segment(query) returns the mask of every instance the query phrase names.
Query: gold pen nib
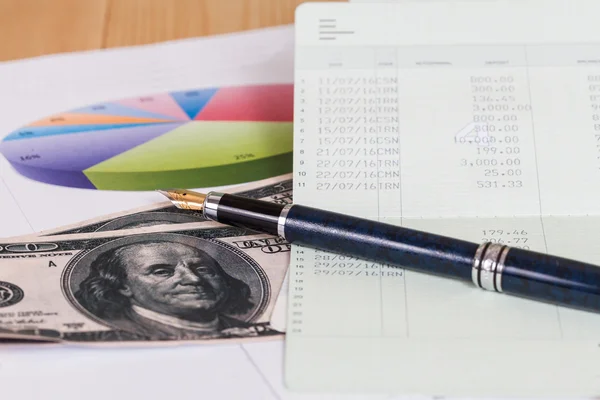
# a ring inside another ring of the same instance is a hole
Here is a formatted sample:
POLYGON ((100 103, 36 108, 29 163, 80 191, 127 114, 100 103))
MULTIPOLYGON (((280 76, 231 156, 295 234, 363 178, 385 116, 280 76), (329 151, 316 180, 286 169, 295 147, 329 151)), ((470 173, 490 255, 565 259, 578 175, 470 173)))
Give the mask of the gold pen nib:
POLYGON ((191 210, 196 210, 203 211, 204 200, 206 199, 206 195, 204 194, 187 190, 177 189, 173 189, 171 190, 156 190, 160 193, 167 197, 177 208, 191 210))

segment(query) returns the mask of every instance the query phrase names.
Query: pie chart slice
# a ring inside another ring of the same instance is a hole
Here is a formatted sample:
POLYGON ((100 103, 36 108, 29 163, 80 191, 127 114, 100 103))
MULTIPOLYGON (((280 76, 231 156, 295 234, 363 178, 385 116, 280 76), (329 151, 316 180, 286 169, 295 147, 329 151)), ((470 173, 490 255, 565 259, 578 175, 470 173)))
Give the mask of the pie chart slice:
POLYGON ((173 97, 168 94, 159 94, 161 95, 142 96, 133 98, 129 98, 118 101, 119 104, 136 109, 147 111, 151 113, 163 115, 164 117, 172 118, 176 120, 189 120, 189 117, 174 99, 173 97))
POLYGON ((170 124, 156 124, 148 126, 113 127, 105 130, 88 130, 67 134, 42 136, 25 140, 7 140, 2 145, 2 152, 7 159, 12 162, 13 167, 23 175, 34 180, 65 186, 73 187, 96 188, 84 173, 86 169, 129 150, 164 133, 174 129, 182 124, 172 123, 170 124))
POLYGON ((113 103, 106 103, 79 108, 71 111, 73 113, 85 115, 110 116, 117 116, 133 118, 161 120, 163 121, 168 120, 176 120, 168 115, 150 111, 139 108, 131 107, 123 105, 117 102, 113 103))
POLYGON ((20 175, 43 183, 83 189, 116 190, 151 190, 168 187, 194 188, 235 184, 292 172, 293 102, 293 86, 289 84, 273 84, 199 89, 147 95, 82 107, 39 119, 7 135, 0 143, 0 152, 20 175))

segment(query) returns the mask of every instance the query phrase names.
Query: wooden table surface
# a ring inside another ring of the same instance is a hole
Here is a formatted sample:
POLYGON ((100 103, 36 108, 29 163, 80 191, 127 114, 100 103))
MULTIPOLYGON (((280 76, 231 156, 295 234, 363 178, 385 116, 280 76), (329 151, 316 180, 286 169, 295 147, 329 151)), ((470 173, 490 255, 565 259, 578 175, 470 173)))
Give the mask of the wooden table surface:
POLYGON ((295 7, 307 0, 0 0, 0 61, 4 61, 57 53, 144 44, 168 40, 219 34, 293 23, 295 7))

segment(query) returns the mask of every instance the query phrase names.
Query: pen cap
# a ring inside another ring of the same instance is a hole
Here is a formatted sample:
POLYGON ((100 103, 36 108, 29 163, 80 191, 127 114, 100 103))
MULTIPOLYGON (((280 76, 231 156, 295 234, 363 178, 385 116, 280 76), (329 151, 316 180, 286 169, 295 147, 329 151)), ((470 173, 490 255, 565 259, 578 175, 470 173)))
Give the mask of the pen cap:
POLYGON ((384 264, 466 281, 470 281, 473 258, 478 244, 434 234, 415 230, 376 221, 300 205, 295 205, 288 210, 285 222, 284 237, 291 243, 384 264))

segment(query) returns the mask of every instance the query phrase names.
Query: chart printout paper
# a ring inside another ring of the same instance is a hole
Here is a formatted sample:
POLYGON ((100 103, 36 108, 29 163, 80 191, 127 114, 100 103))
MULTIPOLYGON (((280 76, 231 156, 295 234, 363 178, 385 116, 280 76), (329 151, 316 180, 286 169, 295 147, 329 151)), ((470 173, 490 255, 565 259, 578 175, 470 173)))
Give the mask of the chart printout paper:
MULTIPOLYGON (((294 164, 294 202, 478 242, 493 241, 600 264, 600 43, 600 4, 596 1, 544 1, 356 3, 350 4, 306 4, 299 7, 296 16, 294 164)), ((600 394, 600 316, 482 290, 465 283, 293 246, 286 346, 286 384, 293 390, 379 391, 449 396, 595 396, 600 394)))
MULTIPOLYGON (((129 47, 51 55, 0 63, 0 139, 30 123, 64 111, 125 98, 202 88, 260 84, 293 84, 294 25, 129 47)), ((177 346, 164 342, 164 346, 86 346, 62 344, 17 344, 3 343, 0 347, 0 384, 2 398, 35 399, 42 397, 65 400, 105 400, 114 396, 116 387, 122 399, 182 399, 192 397, 207 399, 247 399, 284 400, 297 399, 294 394, 285 389, 282 378, 283 340, 265 342, 208 345, 193 343, 177 346)), ((152 190, 94 190, 52 185, 24 177, 0 154, 0 239, 47 231, 139 207, 149 207, 165 200, 164 196, 152 190)), ((80 161, 116 147, 120 143, 110 141, 122 137, 110 136, 101 146, 94 140, 89 141, 90 148, 82 152, 80 161)), ((18 318, 32 322, 40 312, 30 308, 18 318)), ((14 307, 0 307, 0 320, 11 318, 14 307)), ((228 186, 195 188, 202 191, 232 189, 228 186)), ((38 299, 35 294, 25 290, 25 297, 38 299)), ((6 282, 11 277, 0 273, 0 281, 6 282)), ((157 166, 164 165, 160 156, 153 161, 157 166)), ((50 154, 48 160, 55 163, 60 161, 50 154)), ((173 147, 165 148, 165 153, 173 154, 173 147)), ((45 150, 61 149, 50 144, 45 150)), ((200 134, 200 143, 206 138, 200 134)))

